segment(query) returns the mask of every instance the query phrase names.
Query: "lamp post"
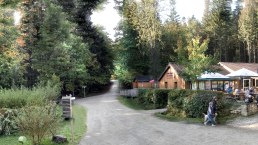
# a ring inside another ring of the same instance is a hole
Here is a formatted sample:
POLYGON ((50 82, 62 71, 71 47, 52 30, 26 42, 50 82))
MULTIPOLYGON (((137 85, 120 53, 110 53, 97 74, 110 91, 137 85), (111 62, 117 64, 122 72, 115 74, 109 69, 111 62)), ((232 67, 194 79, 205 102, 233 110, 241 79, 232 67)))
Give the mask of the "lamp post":
POLYGON ((84 93, 84 98, 85 96, 85 90, 86 86, 82 86, 84 93))

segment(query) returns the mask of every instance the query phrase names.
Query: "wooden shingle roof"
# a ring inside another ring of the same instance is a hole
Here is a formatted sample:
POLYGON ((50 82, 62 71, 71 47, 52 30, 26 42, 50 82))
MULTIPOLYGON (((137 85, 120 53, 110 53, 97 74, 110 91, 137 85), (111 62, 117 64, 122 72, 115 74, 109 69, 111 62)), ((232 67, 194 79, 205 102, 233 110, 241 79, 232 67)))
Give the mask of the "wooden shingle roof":
POLYGON ((183 67, 174 63, 169 63, 158 79, 159 82, 160 80, 164 75, 169 68, 171 67, 175 69, 178 75, 182 73, 183 69, 183 67))

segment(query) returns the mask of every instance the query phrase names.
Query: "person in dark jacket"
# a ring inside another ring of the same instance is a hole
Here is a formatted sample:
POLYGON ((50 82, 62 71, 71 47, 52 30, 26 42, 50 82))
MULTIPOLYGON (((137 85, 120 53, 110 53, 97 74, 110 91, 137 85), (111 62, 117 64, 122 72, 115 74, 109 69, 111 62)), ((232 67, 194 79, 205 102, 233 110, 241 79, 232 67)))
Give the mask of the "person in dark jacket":
POLYGON ((215 97, 214 96, 211 102, 209 102, 208 110, 207 113, 208 117, 207 121, 203 124, 208 125, 206 124, 211 123, 212 126, 216 126, 216 123, 215 118, 217 114, 216 112, 217 110, 217 98, 215 97))

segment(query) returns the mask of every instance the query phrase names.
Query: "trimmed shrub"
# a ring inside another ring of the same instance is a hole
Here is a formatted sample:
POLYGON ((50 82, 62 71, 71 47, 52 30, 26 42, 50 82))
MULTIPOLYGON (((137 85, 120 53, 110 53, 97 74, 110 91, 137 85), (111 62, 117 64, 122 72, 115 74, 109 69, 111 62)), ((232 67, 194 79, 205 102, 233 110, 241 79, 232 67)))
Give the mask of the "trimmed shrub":
POLYGON ((154 101, 153 93, 152 91, 154 90, 148 89, 139 89, 138 95, 136 99, 136 101, 137 103, 142 105, 144 109, 154 109, 154 104, 153 100, 154 101))
POLYGON ((229 109, 226 108, 230 107, 230 105, 226 103, 226 102, 223 98, 223 93, 214 91, 209 91, 197 90, 199 91, 191 90, 172 90, 169 92, 168 99, 168 105, 166 114, 173 116, 182 117, 188 117, 195 118, 202 117, 203 113, 207 113, 208 105, 211 100, 212 100, 213 96, 217 96, 218 100, 217 101, 217 111, 220 116, 224 116, 224 115, 229 113, 229 109))
POLYGON ((167 103, 168 94, 169 90, 161 89, 139 89, 137 98, 136 99, 138 104, 144 105, 143 106, 143 108, 148 109, 153 109, 162 108, 166 107, 167 103))
POLYGON ((188 96, 190 96, 192 94, 192 90, 180 90, 176 89, 174 90, 170 90, 168 94, 168 102, 167 111, 166 113, 172 116, 182 117, 186 117, 186 113, 184 109, 185 102, 188 96))
POLYGON ((155 108, 157 108, 157 109, 166 107, 168 102, 168 96, 169 90, 165 89, 155 89, 154 91, 154 95, 155 99, 154 97, 155 102, 154 100, 155 104, 155 108))
POLYGON ((169 94, 168 95, 168 105, 172 105, 170 106, 175 107, 179 109, 183 109, 184 108, 184 104, 185 98, 190 96, 192 94, 192 90, 179 90, 175 89, 177 90, 170 90, 169 94))
POLYGON ((198 117, 202 117, 203 115, 203 113, 207 113, 208 107, 209 102, 212 100, 213 96, 216 96, 217 98, 217 111, 220 115, 221 114, 220 111, 224 109, 221 108, 225 108, 223 106, 222 98, 223 94, 219 92, 211 91, 193 91, 193 94, 190 96, 188 96, 185 102, 185 104, 184 109, 187 115, 187 117, 197 118, 198 117))

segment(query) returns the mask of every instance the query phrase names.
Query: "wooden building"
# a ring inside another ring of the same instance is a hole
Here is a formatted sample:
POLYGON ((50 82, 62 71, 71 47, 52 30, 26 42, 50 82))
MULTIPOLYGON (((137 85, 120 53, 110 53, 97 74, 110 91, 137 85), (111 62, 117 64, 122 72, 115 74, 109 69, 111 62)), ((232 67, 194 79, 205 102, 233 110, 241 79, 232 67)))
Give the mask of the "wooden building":
MULTIPOLYGON (((238 69, 238 68, 245 67, 246 65, 250 67, 250 66, 255 67, 255 65, 251 65, 248 63, 229 63, 221 62, 217 65, 213 66, 215 70, 219 71, 215 73, 202 74, 200 77, 199 76, 195 82, 191 81, 186 81, 180 74, 184 71, 182 66, 176 64, 170 63, 167 66, 161 75, 158 80, 159 82, 159 88, 178 89, 184 89, 205 90, 211 90, 224 91, 227 85, 234 87, 232 88, 237 88, 242 87, 241 82, 236 78, 222 77, 238 69), (201 76, 205 74, 205 77, 201 76)), ((258 86, 258 82, 257 80, 257 84, 258 86)))
MULTIPOLYGON (((254 77, 241 75, 241 76, 230 77, 234 80, 233 84, 233 88, 243 89, 244 90, 251 88, 251 87, 256 88, 257 91, 258 89, 258 77, 254 77)), ((244 68, 256 73, 258 72, 258 63, 244 63, 226 62, 219 62, 219 64, 224 70, 228 71, 228 74, 231 73, 235 72, 243 68, 244 68)))
POLYGON ((215 72, 205 72, 199 76, 195 82, 192 82, 192 84, 191 89, 196 90, 207 90, 222 91, 226 90, 226 87, 232 86, 232 85, 234 82, 234 80, 229 77, 228 77, 224 75, 220 72, 221 73, 215 72))
POLYGON ((184 78, 180 75, 183 71, 183 67, 179 65, 173 63, 169 63, 158 79, 159 84, 159 88, 175 89, 179 89, 210 90, 225 91, 228 85, 234 89, 241 89, 243 90, 248 89, 252 87, 257 89, 258 92, 258 77, 243 76, 239 77, 224 77, 226 76, 233 72, 235 72, 243 68, 245 68, 253 72, 257 73, 258 71, 258 63, 245 63, 223 62, 219 62, 218 65, 213 66, 216 71, 218 72, 214 73, 203 74, 199 77, 198 77, 196 82, 192 82, 184 80, 184 78), (206 77, 202 77, 202 75, 206 75, 206 77))
POLYGON ((155 86, 153 77, 149 76, 136 76, 133 82, 133 88, 154 88, 155 86))
POLYGON ((190 84, 184 80, 182 76, 180 76, 180 75, 182 71, 182 67, 176 64, 170 63, 169 63, 163 72, 160 76, 158 80, 159 84, 159 88, 174 89, 188 89, 190 88, 190 84))

